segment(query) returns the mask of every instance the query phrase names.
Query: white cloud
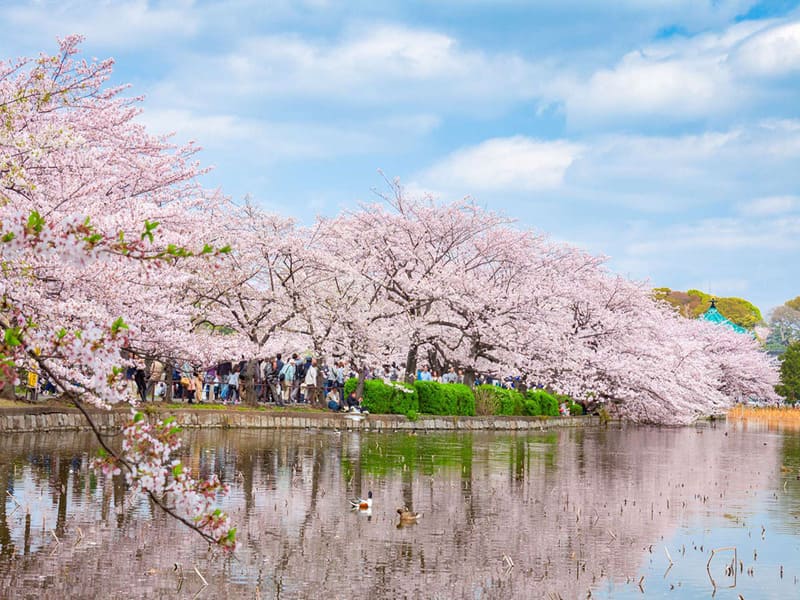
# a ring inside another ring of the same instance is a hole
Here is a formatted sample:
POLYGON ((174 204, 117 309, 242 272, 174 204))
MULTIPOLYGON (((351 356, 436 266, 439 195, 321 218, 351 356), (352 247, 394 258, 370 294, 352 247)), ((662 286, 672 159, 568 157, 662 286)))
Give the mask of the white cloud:
POLYGON ((780 76, 800 71, 800 22, 787 23, 758 33, 743 42, 736 50, 731 60, 745 72, 756 75, 771 76, 780 76))
POLYGON ((670 251, 681 250, 693 250, 712 249, 729 251, 734 250, 753 249, 777 251, 800 250, 800 217, 783 217, 765 221, 755 222, 743 219, 729 218, 718 218, 706 219, 665 229, 661 232, 660 239, 639 241, 629 245, 628 252, 632 254, 662 254, 668 247, 670 251))
POLYGON ((179 142, 194 140, 205 146, 212 147, 234 153, 244 146, 249 150, 249 160, 265 164, 278 160, 311 159, 324 159, 338 156, 368 154, 384 150, 386 137, 401 140, 395 145, 399 150, 405 146, 401 139, 411 131, 416 135, 427 135, 439 122, 429 115, 413 115, 383 119, 366 120, 350 125, 336 125, 323 122, 278 122, 265 119, 243 117, 233 114, 201 113, 188 110, 164 108, 152 108, 143 112, 138 118, 152 134, 164 134, 175 133, 179 142))
POLYGON ((738 212, 744 216, 751 217, 766 217, 778 215, 782 215, 796 211, 800 211, 800 197, 796 196, 771 196, 754 199, 750 201, 740 202, 737 206, 738 212))
POLYGON ((738 23, 718 32, 705 33, 691 37, 675 37, 668 40, 649 44, 626 54, 614 66, 598 69, 586 76, 565 75, 554 80, 549 87, 549 99, 563 101, 568 124, 577 128, 605 125, 653 123, 653 118, 665 123, 728 119, 740 116, 745 109, 769 105, 774 90, 764 86, 761 75, 782 75, 800 70, 800 21, 757 20, 738 23))
POLYGON ((277 34, 244 36, 223 53, 207 56, 195 55, 185 68, 160 84, 153 95, 161 100, 178 99, 186 105, 198 107, 224 102, 265 104, 289 99, 308 100, 316 104, 339 105, 346 103, 348 107, 424 106, 423 112, 438 110, 489 113, 499 111, 521 99, 531 99, 539 92, 542 70, 515 54, 495 54, 463 48, 456 38, 436 31, 389 24, 368 23, 350 27, 335 39, 306 37, 296 34, 277 34))
POLYGON ((474 146, 458 150, 435 164, 420 176, 423 185, 451 188, 455 185, 476 191, 491 190, 538 190, 558 187, 562 184, 566 171, 580 153, 581 145, 565 141, 542 141, 520 136, 508 138, 497 138, 488 140, 474 146))
POLYGON ((600 207, 640 211, 645 214, 674 215, 707 211, 713 207, 726 207, 761 197, 796 195, 800 179, 797 175, 797 165, 800 160, 800 123, 793 120, 771 120, 725 130, 675 136, 632 134, 612 134, 566 138, 544 141, 521 136, 490 139, 475 145, 459 149, 435 161, 412 177, 415 186, 435 190, 444 197, 475 195, 484 201, 495 197, 491 192, 502 191, 503 201, 522 200, 544 206, 600 207))
POLYGON ((672 60, 659 61, 637 53, 626 56, 614 69, 596 72, 585 84, 579 86, 566 97, 566 114, 572 124, 581 124, 598 119, 634 119, 655 114, 678 115, 682 118, 694 118, 705 115, 723 96, 723 91, 727 91, 722 109, 727 109, 728 100, 733 97, 727 73, 713 60, 700 61, 672 60))
POLYGON ((149 2, 145 0, 129 0, 117 2, 90 2, 83 0, 60 2, 46 0, 41 2, 0 8, 4 30, 13 34, 14 30, 30 35, 35 32, 52 40, 73 33, 85 34, 89 43, 115 49, 140 47, 144 44, 177 38, 193 36, 201 25, 197 15, 193 10, 193 0, 180 0, 169 2, 149 2))

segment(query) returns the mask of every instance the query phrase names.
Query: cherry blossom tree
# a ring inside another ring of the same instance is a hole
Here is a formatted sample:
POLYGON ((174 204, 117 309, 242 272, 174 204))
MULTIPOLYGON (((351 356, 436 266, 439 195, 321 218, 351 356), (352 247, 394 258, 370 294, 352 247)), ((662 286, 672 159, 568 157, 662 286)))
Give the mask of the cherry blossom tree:
POLYGON ((509 220, 481 209, 469 201, 441 205, 428 198, 408 199, 396 181, 384 203, 347 213, 328 224, 331 252, 340 256, 352 279, 363 278, 370 286, 355 329, 365 339, 363 360, 382 360, 374 350, 377 341, 390 338, 412 374, 421 354, 436 365, 451 364, 501 375, 518 375, 525 384, 543 386, 589 403, 605 403, 611 413, 630 420, 661 423, 684 423, 723 410, 734 401, 751 396, 773 400, 772 386, 776 380, 775 366, 753 339, 680 317, 670 306, 653 298, 649 284, 629 281, 606 270, 605 259, 513 227, 509 220))
MULTIPOLYGON (((176 292, 185 278, 183 265, 198 262, 211 266, 209 259, 228 250, 201 243, 207 220, 222 200, 201 190, 195 179, 204 171, 192 161, 196 146, 174 147, 166 138, 151 137, 137 121, 137 99, 122 98, 120 88, 106 87, 113 61, 87 61, 77 58, 80 36, 62 39, 59 54, 0 63, 0 245, 4 275, 1 284, 0 326, 4 332, 0 351, 5 387, 14 386, 19 368, 39 369, 92 422, 86 406, 106 407, 125 401, 123 350, 161 346, 180 352, 176 339, 193 334, 193 311, 176 292)), ((111 449, 95 429, 106 453, 101 462, 106 473, 124 471, 127 481, 209 540, 227 546, 235 545, 235 532, 225 514, 211 510, 211 501, 225 488, 218 480, 196 481, 172 455, 179 446, 175 428, 165 423, 143 423, 139 414, 125 430, 122 449, 111 449)))

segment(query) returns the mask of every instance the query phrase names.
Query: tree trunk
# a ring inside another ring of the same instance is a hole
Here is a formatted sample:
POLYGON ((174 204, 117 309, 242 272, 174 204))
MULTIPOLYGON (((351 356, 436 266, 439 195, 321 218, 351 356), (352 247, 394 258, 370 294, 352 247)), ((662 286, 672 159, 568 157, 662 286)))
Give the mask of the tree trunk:
POLYGON ((0 398, 7 400, 16 400, 16 395, 14 386, 13 382, 5 382, 0 390, 0 398))
POLYGON ((356 398, 362 398, 364 390, 367 371, 366 365, 362 363, 358 369, 359 376, 357 385, 356 390, 356 398))
POLYGON ((475 372, 472 367, 468 367, 464 369, 464 384, 470 387, 474 386, 475 378, 475 372))
POLYGON ((257 361, 253 360, 248 360, 243 370, 245 375, 244 382, 244 396, 242 399, 243 403, 249 405, 253 406, 257 405, 257 399, 255 391, 255 370, 257 367, 257 361))
POLYGON ((405 378, 408 383, 412 383, 416 380, 417 360, 418 346, 414 344, 409 347, 407 355, 405 368, 406 372, 405 378))
POLYGON ((171 403, 173 400, 173 364, 169 361, 164 362, 165 370, 165 381, 166 387, 164 399, 165 403, 171 403))

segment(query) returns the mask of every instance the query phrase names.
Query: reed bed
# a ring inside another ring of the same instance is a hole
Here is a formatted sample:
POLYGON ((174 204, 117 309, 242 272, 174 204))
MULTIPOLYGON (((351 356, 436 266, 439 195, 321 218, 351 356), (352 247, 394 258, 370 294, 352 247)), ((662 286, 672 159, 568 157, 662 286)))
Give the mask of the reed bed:
POLYGON ((800 407, 786 406, 788 405, 757 407, 740 405, 731 409, 727 415, 728 421, 737 421, 745 423, 757 423, 764 424, 770 427, 800 430, 800 407))

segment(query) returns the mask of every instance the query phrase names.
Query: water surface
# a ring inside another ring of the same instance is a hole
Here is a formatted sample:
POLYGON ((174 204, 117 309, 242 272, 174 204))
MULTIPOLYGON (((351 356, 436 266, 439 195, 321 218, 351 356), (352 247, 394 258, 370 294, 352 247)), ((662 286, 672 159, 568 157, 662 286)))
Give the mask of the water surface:
POLYGON ((210 551, 202 540, 152 507, 148 500, 129 493, 120 479, 97 478, 87 468, 96 446, 89 433, 7 434, 0 442, 0 478, 8 493, 0 508, 0 596, 19 598, 110 597, 123 598, 269 598, 475 598, 701 598, 800 598, 800 443, 798 435, 724 426, 676 429, 624 427, 533 433, 385 433, 249 430, 187 432, 184 461, 203 474, 216 473, 233 488, 222 504, 237 522, 241 547, 232 558, 210 551), (371 515, 349 511, 347 499, 372 491, 375 500, 371 515), (418 524, 399 528, 395 509, 403 504, 424 515, 418 524))

